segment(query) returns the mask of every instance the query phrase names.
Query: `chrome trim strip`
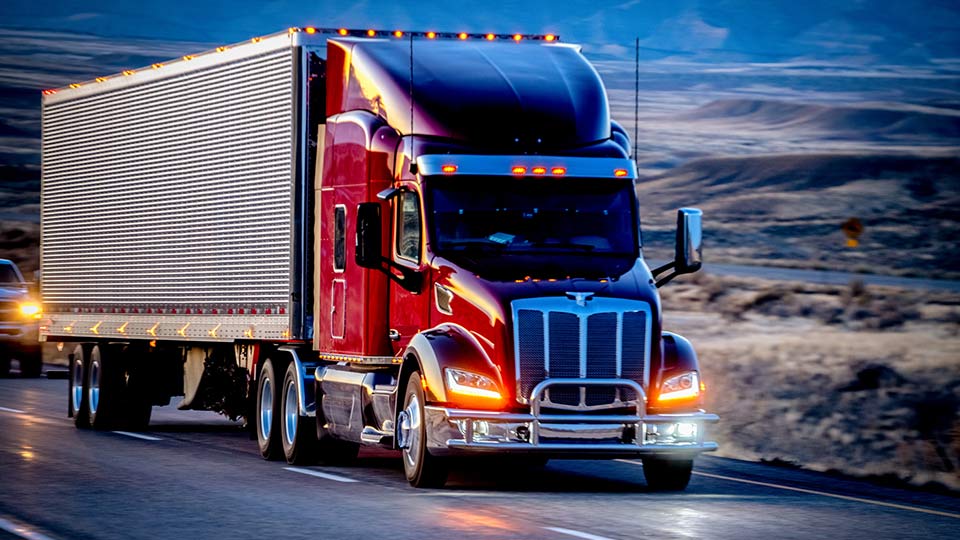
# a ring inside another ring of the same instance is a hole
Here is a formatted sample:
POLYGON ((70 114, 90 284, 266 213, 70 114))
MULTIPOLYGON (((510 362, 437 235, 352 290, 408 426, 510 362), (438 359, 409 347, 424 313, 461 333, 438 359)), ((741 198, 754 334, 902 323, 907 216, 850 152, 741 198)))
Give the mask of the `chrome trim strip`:
POLYGON ((331 362, 343 362, 370 365, 392 365, 402 363, 402 357, 380 356, 366 356, 341 354, 330 352, 318 352, 319 359, 331 362))

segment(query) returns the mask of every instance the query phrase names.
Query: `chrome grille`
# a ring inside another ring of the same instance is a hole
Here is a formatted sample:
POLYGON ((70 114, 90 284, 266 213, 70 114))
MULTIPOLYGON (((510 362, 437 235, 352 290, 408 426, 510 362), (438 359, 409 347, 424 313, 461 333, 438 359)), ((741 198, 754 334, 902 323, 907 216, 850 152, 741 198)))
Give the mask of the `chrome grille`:
MULTIPOLYGON (((523 401, 528 400, 533 387, 546 378, 628 378, 646 386, 648 382, 651 312, 648 303, 600 297, 579 303, 566 298, 540 298, 517 300, 513 304, 518 397, 523 401)), ((548 390, 544 405, 571 408, 606 406, 635 399, 634 391, 623 388, 596 386, 562 386, 548 390)))

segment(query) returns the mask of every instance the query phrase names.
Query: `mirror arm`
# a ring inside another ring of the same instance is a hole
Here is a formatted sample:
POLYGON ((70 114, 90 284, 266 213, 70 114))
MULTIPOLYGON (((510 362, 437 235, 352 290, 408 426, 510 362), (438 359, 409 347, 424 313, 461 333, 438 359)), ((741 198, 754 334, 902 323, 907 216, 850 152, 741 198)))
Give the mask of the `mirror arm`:
MULTIPOLYGON (((653 277, 656 278, 661 274, 668 270, 675 268, 676 264, 676 261, 672 261, 665 264, 651 271, 653 277)), ((658 287, 660 286, 658 282, 658 287)))
POLYGON ((668 275, 656 281, 655 286, 659 288, 669 283, 672 279, 681 274, 678 272, 673 272, 668 275))

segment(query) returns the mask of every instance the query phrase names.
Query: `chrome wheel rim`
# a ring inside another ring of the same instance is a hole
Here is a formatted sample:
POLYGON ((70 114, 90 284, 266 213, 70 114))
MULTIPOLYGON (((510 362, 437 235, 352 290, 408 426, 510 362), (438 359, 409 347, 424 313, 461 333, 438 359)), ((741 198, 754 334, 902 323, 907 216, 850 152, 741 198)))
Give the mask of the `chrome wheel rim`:
POLYGON ((100 360, 95 358, 90 361, 90 386, 88 390, 89 408, 91 414, 95 414, 97 411, 99 400, 100 388, 99 384, 100 368, 100 360))
POLYGON ((402 411, 398 420, 399 444, 403 449, 404 464, 411 469, 416 467, 421 442, 420 433, 420 427, 421 421, 419 400, 416 394, 412 394, 409 398, 406 408, 402 411))
POLYGON ((273 399, 272 382, 268 377, 262 384, 260 404, 260 412, 259 416, 260 426, 260 434, 262 439, 268 440, 270 436, 273 412, 272 407, 273 399))
POLYGON ((284 436, 288 446, 292 446, 296 435, 299 416, 297 393, 294 381, 290 380, 287 385, 285 391, 284 408, 285 430, 284 436))
POLYGON ((72 397, 71 395, 73 409, 75 413, 82 407, 83 393, 83 380, 84 376, 83 369, 83 360, 77 357, 74 361, 74 368, 72 381, 72 397))

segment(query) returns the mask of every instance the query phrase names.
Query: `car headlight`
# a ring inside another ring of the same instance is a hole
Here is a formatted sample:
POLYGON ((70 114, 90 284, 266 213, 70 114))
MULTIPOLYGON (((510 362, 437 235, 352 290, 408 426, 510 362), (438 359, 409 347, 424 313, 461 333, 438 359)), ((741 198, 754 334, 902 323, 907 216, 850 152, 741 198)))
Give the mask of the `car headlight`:
POLYGON ((21 315, 25 317, 37 319, 41 318, 42 312, 42 308, 38 303, 30 302, 24 302, 19 305, 21 315))
POLYGON ((445 368, 447 388, 450 392, 463 395, 488 398, 493 399, 502 399, 497 385, 492 379, 486 376, 463 370, 452 368, 445 368))
POLYGON ((701 388, 698 372, 692 371, 671 377, 665 380, 661 385, 658 401, 670 401, 674 400, 695 398, 699 396, 701 388))

